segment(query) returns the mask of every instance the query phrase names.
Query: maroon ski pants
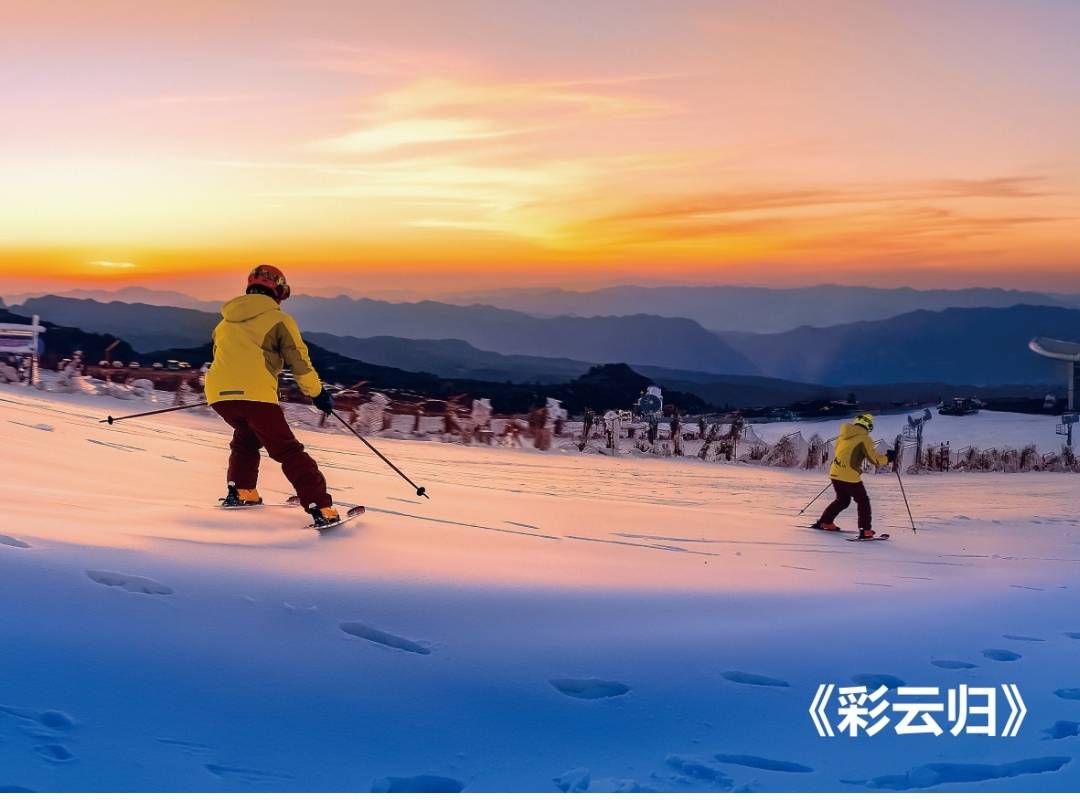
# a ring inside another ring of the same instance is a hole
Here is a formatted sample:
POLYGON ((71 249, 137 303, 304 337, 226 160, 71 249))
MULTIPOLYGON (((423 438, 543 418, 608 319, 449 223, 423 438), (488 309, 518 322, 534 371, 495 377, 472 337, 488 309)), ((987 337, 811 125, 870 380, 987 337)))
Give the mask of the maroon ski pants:
POLYGON ((294 488, 304 509, 314 502, 319 509, 332 506, 332 499, 328 493, 325 479, 312 457, 306 453, 304 447, 295 437, 278 404, 244 400, 228 400, 214 403, 212 407, 234 430, 230 446, 228 478, 239 489, 254 489, 257 485, 260 461, 260 448, 265 448, 270 457, 281 464, 283 472, 294 488))
POLYGON ((834 523, 837 516, 849 506, 854 499, 857 506, 859 531, 870 530, 872 523, 872 509, 870 500, 864 484, 860 481, 854 483, 832 479, 832 483, 836 493, 836 497, 822 515, 819 521, 826 523, 834 523))

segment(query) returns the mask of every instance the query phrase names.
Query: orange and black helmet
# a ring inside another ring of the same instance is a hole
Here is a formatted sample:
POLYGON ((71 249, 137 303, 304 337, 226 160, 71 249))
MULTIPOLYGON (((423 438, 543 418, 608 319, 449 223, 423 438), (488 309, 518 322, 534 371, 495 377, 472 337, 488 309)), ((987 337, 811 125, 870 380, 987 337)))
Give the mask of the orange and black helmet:
POLYGON ((289 298, 291 290, 282 271, 275 266, 263 264, 256 267, 249 273, 247 285, 249 289, 253 286, 260 286, 269 289, 279 303, 289 298))

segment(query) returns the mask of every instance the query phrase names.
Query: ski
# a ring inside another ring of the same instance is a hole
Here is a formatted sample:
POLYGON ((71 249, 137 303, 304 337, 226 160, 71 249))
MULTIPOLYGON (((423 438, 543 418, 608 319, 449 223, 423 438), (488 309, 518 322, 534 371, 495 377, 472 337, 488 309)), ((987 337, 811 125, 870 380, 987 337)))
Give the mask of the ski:
POLYGON ((799 527, 824 533, 832 534, 843 533, 849 532, 841 529, 834 531, 821 528, 811 524, 812 525, 799 526, 799 527))
POLYGON ((299 499, 295 496, 291 496, 283 502, 265 502, 254 504, 228 505, 220 504, 212 507, 219 509, 232 511, 242 509, 252 509, 268 507, 277 508, 289 507, 294 508, 299 507, 299 499))
POLYGON ((340 526, 347 522, 358 518, 364 514, 366 510, 365 506, 359 505, 348 509, 345 514, 335 521, 320 525, 313 522, 306 525, 305 528, 310 529, 314 529, 321 533, 326 530, 340 526))
POLYGON ((867 538, 856 537, 852 538, 847 538, 846 541, 853 542, 883 541, 889 539, 890 535, 887 533, 883 533, 867 538))

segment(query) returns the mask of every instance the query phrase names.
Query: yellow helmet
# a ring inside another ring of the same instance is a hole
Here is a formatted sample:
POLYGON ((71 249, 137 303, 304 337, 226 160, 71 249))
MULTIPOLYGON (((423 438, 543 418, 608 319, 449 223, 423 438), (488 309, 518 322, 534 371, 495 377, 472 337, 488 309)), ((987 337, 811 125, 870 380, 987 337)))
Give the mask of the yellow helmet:
POLYGON ((868 413, 860 413, 855 417, 854 422, 855 425, 859 425, 865 428, 868 432, 872 432, 874 428, 874 418, 872 414, 868 413))

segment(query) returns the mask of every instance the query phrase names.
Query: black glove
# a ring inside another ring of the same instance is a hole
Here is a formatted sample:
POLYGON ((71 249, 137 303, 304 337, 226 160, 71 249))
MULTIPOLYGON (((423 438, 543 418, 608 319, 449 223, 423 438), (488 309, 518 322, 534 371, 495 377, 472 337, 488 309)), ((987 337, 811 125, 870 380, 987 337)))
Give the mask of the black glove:
POLYGON ((334 405, 333 396, 324 388, 320 394, 312 399, 313 405, 319 410, 328 415, 334 410, 334 405))
POLYGON ((896 458, 896 449, 890 449, 886 451, 887 463, 891 464, 895 462, 896 458))

